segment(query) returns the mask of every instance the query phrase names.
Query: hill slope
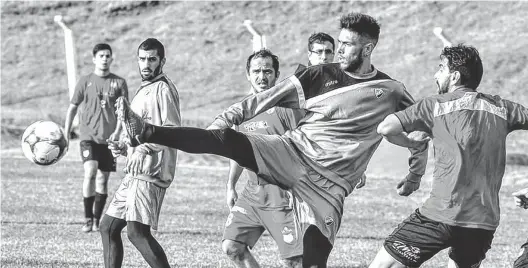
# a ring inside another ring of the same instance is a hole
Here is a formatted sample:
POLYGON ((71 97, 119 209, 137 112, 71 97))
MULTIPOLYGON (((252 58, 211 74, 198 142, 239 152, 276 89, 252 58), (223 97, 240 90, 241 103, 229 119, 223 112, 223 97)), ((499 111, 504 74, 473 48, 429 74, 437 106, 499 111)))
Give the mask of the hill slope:
MULTIPOLYGON (((109 42, 115 50, 115 56, 112 71, 127 79, 132 94, 139 82, 135 58, 137 45, 147 37, 156 37, 165 44, 167 52, 166 72, 179 87, 185 125, 204 126, 212 120, 213 116, 246 94, 248 86, 244 74, 245 60, 251 52, 250 35, 241 24, 246 19, 252 19, 257 27, 266 34, 269 46, 280 57, 282 78, 292 73, 297 63, 306 63, 306 39, 314 31, 325 31, 337 38, 339 16, 351 11, 365 12, 377 18, 382 25, 381 37, 372 59, 376 67, 405 83, 408 89, 417 99, 435 92, 433 77, 442 45, 432 34, 433 26, 442 26, 454 41, 473 45, 479 49, 484 62, 485 76, 481 85, 481 91, 498 94, 528 105, 528 94, 520 83, 528 79, 527 61, 528 37, 526 13, 528 3, 512 2, 348 2, 134 2, 32 2, 2 1, 1 6, 2 69, 1 76, 2 148, 16 146, 20 129, 38 119, 49 119, 63 123, 68 103, 67 82, 65 68, 63 32, 53 21, 53 15, 60 14, 69 16, 70 24, 76 36, 79 74, 92 72, 91 49, 96 42, 109 42)), ((516 134, 509 141, 509 148, 524 150, 526 135, 516 134)))

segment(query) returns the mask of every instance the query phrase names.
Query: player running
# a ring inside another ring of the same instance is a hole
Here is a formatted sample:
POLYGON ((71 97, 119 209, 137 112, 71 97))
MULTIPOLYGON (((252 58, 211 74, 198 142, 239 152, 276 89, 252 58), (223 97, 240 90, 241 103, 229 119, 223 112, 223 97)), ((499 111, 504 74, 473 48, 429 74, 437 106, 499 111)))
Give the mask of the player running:
MULTIPOLYGON (((230 211, 224 230, 222 248, 237 267, 260 267, 248 248, 252 248, 264 232, 267 229, 277 244, 281 255, 287 267, 300 267, 302 260, 302 242, 295 227, 294 216, 289 195, 287 191, 267 182, 252 171, 247 171, 248 179, 239 199, 235 189, 236 184, 243 170, 235 161, 231 160, 230 165, 229 177, 227 185, 227 201, 230 211)), ((236 127, 240 132, 267 134, 281 134, 296 127, 297 123, 304 114, 304 110, 275 107, 260 114, 236 127)), ((246 76, 251 85, 252 95, 264 91, 275 85, 276 80, 279 76, 279 58, 268 50, 263 49, 254 53, 247 58, 246 71, 246 76)))
MULTIPOLYGON (((516 205, 522 208, 527 209, 528 209, 528 188, 524 188, 512 194, 514 197, 516 205)), ((522 245, 521 248, 522 249, 521 253, 514 263, 514 268, 527 268, 528 266, 528 239, 527 242, 522 245)))
MULTIPOLYGON (((362 179, 368 163, 382 139, 375 128, 387 115, 410 106, 414 101, 403 85, 374 67, 370 58, 378 40, 380 28, 376 20, 366 14, 352 13, 342 17, 340 21, 341 30, 338 41, 337 58, 338 63, 312 66, 296 73, 270 89, 251 96, 232 106, 218 116, 208 129, 158 127, 147 123, 129 109, 126 100, 118 101, 118 116, 123 119, 133 145, 149 142, 161 144, 191 153, 212 153, 233 159, 241 166, 253 171, 268 182, 292 191, 294 198, 294 210, 299 231, 303 238, 303 267, 325 267, 342 219, 344 200, 362 179), (299 123, 297 128, 282 135, 264 135, 240 133, 229 128, 234 125, 238 125, 275 106, 306 109, 306 115, 299 123)), ((400 194, 408 195, 418 188, 427 160, 427 147, 423 146, 420 150, 414 151, 410 163, 410 172, 403 181, 400 194)))
POLYGON ((65 127, 66 139, 69 141, 73 121, 80 106, 79 116, 80 150, 84 169, 83 192, 82 190, 85 219, 85 223, 82 227, 82 232, 99 231, 99 222, 106 202, 108 189, 108 179, 111 172, 116 172, 116 162, 111 152, 107 147, 107 139, 117 140, 121 126, 117 124, 117 119, 115 113, 115 103, 118 97, 122 96, 128 99, 128 90, 126 80, 110 72, 110 66, 113 60, 111 47, 107 43, 95 44, 92 52, 93 56, 94 69, 93 73, 81 77, 77 84, 66 114, 65 127))
POLYGON ((528 129, 528 109, 518 104, 499 97, 477 92, 483 73, 483 67, 478 51, 470 46, 459 45, 454 47, 445 47, 441 52, 439 68, 435 75, 439 95, 428 97, 405 110, 390 115, 378 126, 378 132, 394 143, 408 147, 424 141, 409 140, 402 132, 423 131, 433 136, 435 164, 431 194, 424 204, 401 223, 385 241, 370 267, 417 267, 442 250, 449 247, 449 267, 478 267, 490 248, 500 218, 499 193, 505 168, 506 151, 505 144, 507 135, 514 130, 528 129))
MULTIPOLYGON (((148 264, 154 268, 163 268, 170 267, 164 250, 151 233, 150 228, 157 230, 159 216, 166 190, 171 184, 175 176, 177 156, 177 150, 152 144, 143 144, 127 151, 127 147, 123 141, 115 142, 109 141, 109 147, 115 155, 127 155, 127 162, 125 170, 126 174, 115 194, 101 222, 101 232, 104 255, 105 268, 116 268, 121 267, 124 253, 121 232, 126 226, 129 240, 139 251, 148 264)), ((164 47, 162 43, 153 38, 148 38, 139 45, 137 52, 139 70, 142 78, 142 82, 131 104, 131 108, 149 123, 161 126, 181 126, 181 121, 179 99, 177 88, 169 78, 163 73, 162 69, 166 61, 164 47)))

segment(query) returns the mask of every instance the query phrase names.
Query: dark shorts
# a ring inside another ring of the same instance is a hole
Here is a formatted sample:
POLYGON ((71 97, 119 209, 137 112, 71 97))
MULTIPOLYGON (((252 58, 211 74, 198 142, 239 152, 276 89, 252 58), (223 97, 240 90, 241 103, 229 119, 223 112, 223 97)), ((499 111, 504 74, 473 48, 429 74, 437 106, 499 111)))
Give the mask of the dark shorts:
POLYGON ((523 246, 522 244, 521 251, 519 257, 515 260, 513 268, 528 268, 528 240, 523 246))
POLYGON ((294 211, 292 209, 276 210, 265 210, 251 206, 246 200, 245 196, 241 196, 231 210, 226 222, 223 236, 223 240, 227 239, 243 243, 252 248, 266 229, 270 234, 277 244, 282 259, 285 259, 303 255, 303 245, 301 237, 299 237, 298 228, 296 228, 294 211))
POLYGON ((93 141, 84 140, 80 142, 80 150, 81 156, 83 163, 90 160, 94 160, 98 162, 98 169, 105 172, 116 172, 116 161, 111 152, 108 148, 108 145, 104 144, 99 144, 93 141))
POLYGON ((443 249, 450 247, 449 257, 461 267, 471 267, 479 263, 485 259, 485 255, 491 246, 495 231, 475 228, 468 228, 449 225, 429 219, 421 214, 418 209, 401 223, 385 241, 384 246, 387 251, 391 256, 404 265, 411 267, 418 267, 443 249))

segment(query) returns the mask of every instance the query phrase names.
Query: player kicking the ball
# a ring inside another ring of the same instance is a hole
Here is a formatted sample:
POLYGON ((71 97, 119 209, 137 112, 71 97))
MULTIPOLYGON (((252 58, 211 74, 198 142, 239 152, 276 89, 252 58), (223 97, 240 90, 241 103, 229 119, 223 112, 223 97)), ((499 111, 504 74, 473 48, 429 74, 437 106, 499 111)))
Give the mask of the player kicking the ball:
MULTIPOLYGON (((338 40, 337 59, 339 63, 312 66, 299 71, 268 90, 255 94, 232 106, 217 117, 208 130, 195 128, 154 126, 145 122, 129 108, 126 100, 118 101, 118 116, 124 120, 126 129, 134 145, 147 142, 160 144, 192 153, 212 153, 233 159, 241 166, 253 171, 268 182, 292 191, 296 221, 303 241, 303 267, 326 267, 326 263, 341 223, 344 200, 362 179, 369 160, 383 138, 376 131, 376 127, 387 115, 410 106, 414 101, 402 84, 373 67, 370 58, 378 40, 380 27, 376 20, 366 14, 352 13, 340 18, 341 31, 338 40), (295 129, 282 135, 268 135, 243 133, 230 129, 234 125, 238 125, 275 106, 306 109, 306 114, 295 129)), ((427 146, 423 147, 411 155, 410 172, 402 182, 401 194, 408 195, 418 188, 427 160, 427 146)))

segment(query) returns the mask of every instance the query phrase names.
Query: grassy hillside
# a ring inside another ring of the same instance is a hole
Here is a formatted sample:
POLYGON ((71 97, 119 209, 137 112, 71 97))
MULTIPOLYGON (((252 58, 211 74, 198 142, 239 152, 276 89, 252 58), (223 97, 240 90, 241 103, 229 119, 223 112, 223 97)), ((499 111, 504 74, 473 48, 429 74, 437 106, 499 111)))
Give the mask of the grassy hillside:
MULTIPOLYGON (((526 12, 528 3, 512 2, 370 2, 366 1, 316 2, 105 2, 35 2, 1 1, 1 76, 2 148, 16 146, 20 129, 38 119, 49 119, 62 123, 68 104, 67 81, 65 67, 63 33, 59 26, 53 23, 53 15, 60 14, 67 16, 76 37, 79 75, 92 72, 91 49, 96 42, 109 42, 113 47, 116 55, 111 71, 126 78, 132 94, 140 81, 134 57, 138 44, 147 37, 156 37, 165 44, 167 52, 166 72, 179 87, 185 125, 204 126, 221 110, 242 97, 248 89, 244 74, 245 61, 251 50, 251 37, 242 25, 243 19, 253 19, 256 27, 266 34, 270 49, 280 56, 282 78, 292 73, 296 64, 306 62, 306 39, 314 31, 325 31, 337 37, 339 16, 351 11, 365 12, 379 19, 382 25, 381 37, 372 60, 378 68, 404 83, 415 97, 419 98, 435 92, 433 78, 442 44, 432 33, 433 26, 442 26, 453 41, 474 45, 479 49, 484 62, 485 74, 480 91, 498 94, 528 105, 528 94, 521 82, 528 80, 528 37, 526 12)), ((525 135, 518 134, 509 139, 509 148, 524 150, 525 135)))

